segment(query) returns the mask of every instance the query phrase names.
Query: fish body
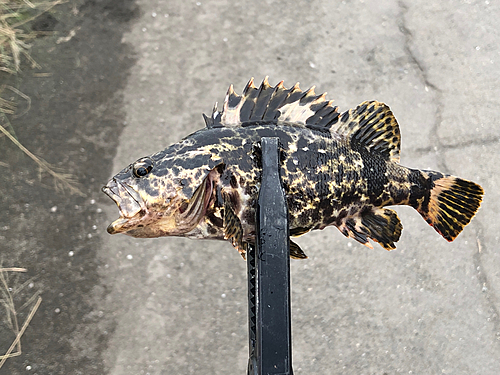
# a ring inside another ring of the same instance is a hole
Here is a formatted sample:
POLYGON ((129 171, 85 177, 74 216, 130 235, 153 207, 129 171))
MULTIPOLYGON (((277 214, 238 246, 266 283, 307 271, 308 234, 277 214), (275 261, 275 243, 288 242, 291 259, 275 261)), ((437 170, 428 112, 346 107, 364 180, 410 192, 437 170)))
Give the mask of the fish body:
MULTIPOLYGON (((221 113, 215 106, 211 117, 205 116, 206 127, 163 150, 135 162, 113 177, 103 189, 118 205, 122 216, 108 227, 108 233, 123 233, 136 237, 178 236, 227 240, 244 256, 247 244, 255 241, 255 212, 262 172, 260 141, 262 137, 278 137, 280 146, 280 174, 288 206, 290 236, 298 236, 312 230, 334 225, 346 236, 370 247, 369 238, 388 250, 394 249, 403 228, 395 211, 384 207, 394 205, 411 205, 446 239, 452 241, 470 221, 479 207, 484 192, 480 186, 472 182, 437 172, 406 168, 399 164, 400 138, 399 126, 388 106, 376 101, 364 102, 357 107, 342 113, 324 95, 316 95, 313 88, 303 93, 297 85, 287 90, 281 82, 272 88, 265 79, 258 89, 250 80, 241 96, 235 94, 231 85, 221 113)), ((291 257, 306 258, 305 253, 291 241, 291 257)))

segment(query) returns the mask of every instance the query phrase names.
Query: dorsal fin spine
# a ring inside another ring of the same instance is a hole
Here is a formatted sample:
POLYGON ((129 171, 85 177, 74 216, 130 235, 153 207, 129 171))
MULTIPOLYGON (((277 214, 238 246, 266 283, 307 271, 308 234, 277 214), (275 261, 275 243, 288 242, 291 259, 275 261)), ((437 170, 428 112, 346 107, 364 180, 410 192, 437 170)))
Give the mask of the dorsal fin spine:
MULTIPOLYGON (((262 118, 266 120, 269 109, 273 110, 273 106, 275 110, 276 109, 280 107, 283 102, 284 98, 284 97, 278 102, 276 102, 278 95, 282 93, 287 90, 284 87, 284 81, 280 81, 274 88, 274 89, 269 100, 269 102, 265 111, 262 118)), ((278 114, 276 114, 270 119, 274 119, 278 117, 278 114)))
POLYGON ((247 92, 251 89, 257 88, 254 85, 254 79, 252 76, 249 81, 245 87, 244 91, 242 96, 244 97, 249 93, 247 92))
POLYGON ((271 87, 268 82, 268 76, 265 76, 265 77, 262 83, 261 82, 260 91, 265 90, 271 87))
POLYGON ((213 127, 213 119, 209 117, 208 117, 203 113, 202 115, 205 122, 207 128, 209 128, 209 129, 213 127))
POLYGON ((246 85, 241 96, 236 94, 231 84, 226 95, 222 110, 214 119, 212 124, 206 126, 233 126, 262 121, 279 121, 319 127, 329 127, 337 121, 338 114, 337 107, 332 106, 332 101, 325 101, 326 94, 316 95, 314 86, 305 91, 301 90, 298 82, 290 89, 285 88, 282 81, 272 88, 269 84, 267 75, 258 88, 254 84, 253 77, 246 85))
POLYGON ((271 101, 271 97, 274 91, 272 87, 268 84, 268 77, 266 76, 260 86, 257 95, 255 99, 255 103, 254 108, 250 117, 258 121, 263 119, 269 107, 271 101))

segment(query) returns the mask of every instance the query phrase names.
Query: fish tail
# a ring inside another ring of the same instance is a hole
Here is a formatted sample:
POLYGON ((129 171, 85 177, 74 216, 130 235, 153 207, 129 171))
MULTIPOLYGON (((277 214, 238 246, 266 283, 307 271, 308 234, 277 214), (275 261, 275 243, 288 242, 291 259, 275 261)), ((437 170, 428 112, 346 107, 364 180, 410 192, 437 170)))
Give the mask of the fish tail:
POLYGON ((457 177, 444 175, 436 172, 427 172, 422 171, 422 174, 427 175, 430 189, 427 195, 421 202, 417 209, 422 216, 442 237, 449 241, 453 241, 471 220, 479 208, 484 192, 481 186, 473 182, 462 179, 457 177))

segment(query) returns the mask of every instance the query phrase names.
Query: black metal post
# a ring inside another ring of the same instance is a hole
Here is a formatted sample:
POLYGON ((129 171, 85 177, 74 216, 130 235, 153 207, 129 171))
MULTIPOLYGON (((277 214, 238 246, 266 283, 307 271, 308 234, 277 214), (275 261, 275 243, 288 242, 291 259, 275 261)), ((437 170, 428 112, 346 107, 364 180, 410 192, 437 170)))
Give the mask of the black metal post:
POLYGON ((256 247, 249 246, 247 256, 249 287, 249 330, 250 356, 248 368, 248 375, 293 375, 292 364, 292 350, 291 331, 289 234, 287 206, 279 174, 279 138, 262 138, 262 179, 259 193, 256 216, 256 247))

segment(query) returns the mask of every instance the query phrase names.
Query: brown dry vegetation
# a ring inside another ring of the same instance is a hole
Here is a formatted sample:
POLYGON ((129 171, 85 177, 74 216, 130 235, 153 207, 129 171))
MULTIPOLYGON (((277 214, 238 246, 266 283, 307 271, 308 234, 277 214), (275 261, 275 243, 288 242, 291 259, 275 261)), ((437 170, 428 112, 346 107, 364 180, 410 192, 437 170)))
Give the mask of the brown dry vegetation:
MULTIPOLYGON (((21 116, 31 109, 31 99, 26 95, 13 86, 4 83, 10 76, 15 75, 26 66, 30 69, 41 68, 30 55, 30 43, 41 33, 31 31, 29 23, 65 0, 38 1, 20 0, 0 0, 0 138, 5 137, 12 142, 38 165, 40 170, 51 175, 54 179, 56 187, 68 190, 72 193, 83 195, 79 189, 75 187, 70 175, 61 172, 42 159, 36 156, 23 146, 18 140, 10 120, 21 116)), ((21 355, 21 338, 28 327, 42 300, 39 291, 31 293, 27 290, 32 286, 32 279, 20 283, 19 275, 27 269, 15 267, 5 268, 0 267, 0 327, 4 333, 12 331, 12 342, 8 348, 0 348, 0 370, 8 358, 21 355)), ((8 164, 0 160, 0 167, 9 168, 8 164)))
MULTIPOLYGON (((26 113, 31 108, 31 99, 11 85, 1 84, 6 75, 16 75, 26 62, 31 69, 40 68, 39 64, 32 58, 29 52, 31 42, 42 33, 31 31, 29 24, 42 14, 66 0, 42 0, 37 2, 26 0, 0 0, 0 137, 6 137, 11 141, 37 164, 41 172, 46 173, 54 178, 55 187, 60 190, 66 190, 73 194, 85 196, 76 186, 74 181, 70 175, 58 170, 43 159, 33 154, 18 141, 10 119, 19 117, 26 113), (18 110, 19 99, 25 102, 22 111, 18 110)), ((0 167, 8 167, 8 165, 0 160, 0 167)))
POLYGON ((32 280, 28 280, 16 287, 19 282, 17 275, 21 272, 26 272, 26 269, 14 267, 10 268, 0 268, 0 311, 4 309, 4 314, 0 313, 1 318, 0 323, 4 325, 13 332, 13 339, 9 348, 0 348, 5 353, 0 353, 0 369, 8 358, 18 356, 22 353, 21 346, 21 339, 30 322, 37 310, 41 302, 40 292, 31 293, 25 302, 21 304, 18 297, 24 290, 32 285, 32 280), (21 326, 19 321, 19 315, 28 308, 30 310, 21 326), (13 272, 15 277, 10 277, 13 272))

